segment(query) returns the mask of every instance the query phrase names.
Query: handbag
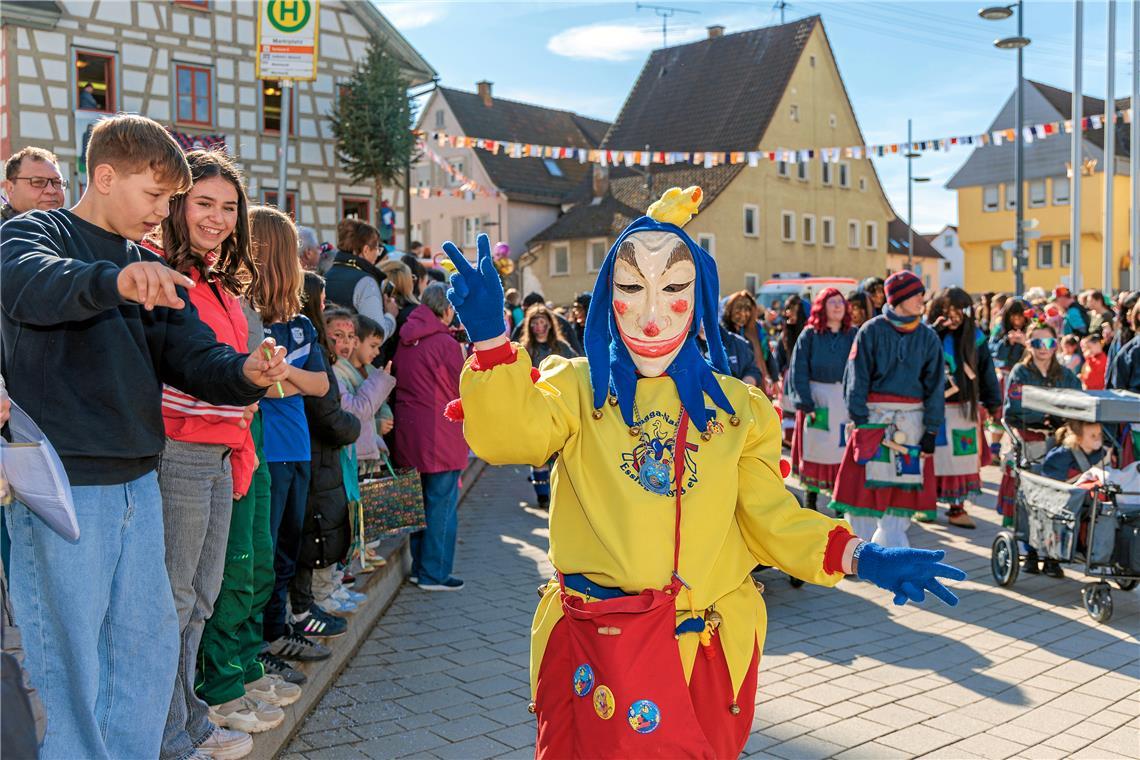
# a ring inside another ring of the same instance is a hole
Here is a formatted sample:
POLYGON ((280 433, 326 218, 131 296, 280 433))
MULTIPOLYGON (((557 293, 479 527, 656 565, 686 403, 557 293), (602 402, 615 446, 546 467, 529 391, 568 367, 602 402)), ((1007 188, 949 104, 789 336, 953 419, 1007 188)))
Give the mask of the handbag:
POLYGON ((383 537, 413 532, 425 529, 426 523, 420 475, 414 468, 394 470, 389 461, 384 461, 390 477, 362 479, 359 484, 364 542, 371 542, 383 537))

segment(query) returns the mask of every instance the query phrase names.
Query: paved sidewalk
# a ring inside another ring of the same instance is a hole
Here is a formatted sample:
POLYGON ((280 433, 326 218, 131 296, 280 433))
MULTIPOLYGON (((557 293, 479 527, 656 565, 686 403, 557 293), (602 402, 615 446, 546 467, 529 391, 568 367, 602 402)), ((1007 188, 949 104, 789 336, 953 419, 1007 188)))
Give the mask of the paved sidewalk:
MULTIPOLYGON (((941 525, 914 525, 909 532, 914 546, 948 549, 948 560, 970 572, 970 580, 957 586, 963 602, 952 610, 931 599, 922 607, 893 607, 889 595, 865 583, 843 580, 835 591, 810 586, 794 589, 777 570, 761 573, 769 612, 769 631, 759 679, 757 715, 745 755, 782 758, 1129 758, 1140 757, 1140 596, 1114 590, 1115 616, 1106 626, 1093 623, 1080 604, 1080 574, 1067 568, 1065 580, 1021 575, 1012 590, 996 587, 989 573, 989 548, 999 522, 992 508, 974 507, 978 530, 964 531, 941 525)), ((288 749, 285 758, 533 757, 534 719, 526 710, 529 627, 538 585, 548 577, 546 514, 520 504, 534 498, 523 467, 488 468, 461 508, 456 572, 469 584, 463 592, 430 594, 407 585, 288 749)), ((993 505, 996 470, 990 470, 984 504, 993 505)))

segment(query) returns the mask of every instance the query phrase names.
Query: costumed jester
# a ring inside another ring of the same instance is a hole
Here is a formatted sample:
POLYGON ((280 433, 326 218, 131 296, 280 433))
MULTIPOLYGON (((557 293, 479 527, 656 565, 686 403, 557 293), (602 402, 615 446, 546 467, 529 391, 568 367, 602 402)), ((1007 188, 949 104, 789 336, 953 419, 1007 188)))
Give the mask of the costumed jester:
POLYGON ((893 592, 896 604, 922 600, 927 590, 952 605, 958 600, 937 578, 965 578, 964 573, 941 562, 942 552, 888 549, 857 540, 844 523, 801 508, 785 487, 780 470, 780 421, 769 400, 759 390, 730 377, 717 323, 718 280, 714 259, 680 228, 695 212, 702 191, 673 189, 619 235, 601 266, 585 328, 585 358, 548 357, 537 370, 524 350, 507 340, 502 291, 486 235, 478 237, 478 264, 472 266, 451 242, 443 245, 456 268, 448 294, 477 350, 460 377, 465 436, 476 454, 493 464, 542 464, 558 453, 552 476, 550 558, 558 573, 544 587, 532 628, 531 679, 539 758, 737 757, 747 740, 753 717, 758 664, 766 627, 765 607, 749 573, 758 563, 779 567, 795 577, 831 587, 851 571, 893 592), (702 358, 697 342, 698 326, 704 325, 710 360, 702 358), (503 420, 526 421, 507 429, 503 420))
POLYGON ((937 334, 922 321, 924 286, 918 277, 906 270, 892 274, 884 284, 887 301, 882 314, 861 325, 851 349, 844 375, 844 396, 852 424, 845 453, 836 477, 832 506, 846 513, 859 536, 887 546, 909 547, 906 531, 914 514, 936 510, 936 485, 933 461, 938 433, 944 421, 944 356, 937 334))

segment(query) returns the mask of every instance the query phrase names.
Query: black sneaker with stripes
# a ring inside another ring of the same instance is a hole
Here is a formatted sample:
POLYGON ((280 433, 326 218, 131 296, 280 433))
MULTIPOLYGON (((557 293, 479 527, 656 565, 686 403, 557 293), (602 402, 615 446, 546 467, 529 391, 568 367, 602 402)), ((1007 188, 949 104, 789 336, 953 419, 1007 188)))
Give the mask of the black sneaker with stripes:
POLYGON ((295 629, 291 628, 289 633, 270 643, 267 651, 271 655, 287 660, 302 661, 309 661, 324 660, 331 656, 331 650, 325 646, 312 640, 295 629))
POLYGON ((258 655, 258 660, 262 663, 265 673, 279 676, 289 683, 300 685, 306 683, 307 679, 306 675, 300 671, 292 667, 289 663, 282 659, 267 652, 263 652, 258 655))

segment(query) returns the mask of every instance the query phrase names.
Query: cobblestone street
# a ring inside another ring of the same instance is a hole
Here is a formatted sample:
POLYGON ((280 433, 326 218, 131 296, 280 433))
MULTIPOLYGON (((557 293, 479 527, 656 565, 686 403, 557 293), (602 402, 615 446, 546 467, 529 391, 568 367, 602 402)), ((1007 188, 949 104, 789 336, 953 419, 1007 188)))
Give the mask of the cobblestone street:
MULTIPOLYGON (((1064 580, 1022 574, 1012 589, 997 588, 989 572, 990 545, 999 523, 992 506, 997 472, 990 468, 983 503, 971 510, 979 529, 967 532, 942 525, 912 525, 909 538, 916 547, 948 549, 948 560, 968 571, 971 579, 956 586, 962 602, 952 610, 929 597, 924 607, 892 607, 890 595, 864 582, 843 580, 835 591, 810 586, 794 589, 777 570, 761 573, 769 615, 769 632, 760 671, 756 718, 745 755, 786 758, 1062 758, 1125 758, 1140 754, 1140 605, 1137 592, 1114 591, 1115 615, 1107 625, 1096 625, 1080 602, 1081 575, 1069 566, 1064 580)), ((488 468, 461 506, 456 574, 468 583, 460 593, 427 593, 407 585, 286 751, 287 759, 424 757, 428 758, 533 757, 534 723, 526 708, 528 634, 537 588, 548 576, 546 514, 519 504, 534 498, 523 467, 488 468)))

